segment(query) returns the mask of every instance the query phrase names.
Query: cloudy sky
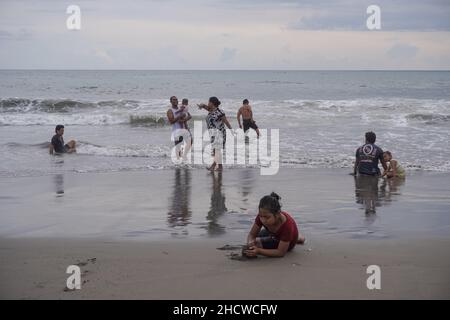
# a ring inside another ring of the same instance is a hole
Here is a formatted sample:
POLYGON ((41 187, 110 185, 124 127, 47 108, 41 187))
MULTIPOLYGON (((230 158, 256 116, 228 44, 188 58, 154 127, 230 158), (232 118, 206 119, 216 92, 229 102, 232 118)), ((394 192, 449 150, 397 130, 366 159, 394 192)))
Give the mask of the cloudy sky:
POLYGON ((398 0, 345 0, 341 1, 323 0, 133 0, 124 1, 108 0, 43 0, 39 1, 9 0, 0 0, 0 69, 421 69, 450 70, 450 0, 398 0), (381 10, 381 30, 369 31, 366 26, 367 15, 366 10, 370 4, 377 4, 381 10), (66 21, 69 16, 65 11, 70 4, 78 5, 81 10, 81 31, 67 30, 66 21))

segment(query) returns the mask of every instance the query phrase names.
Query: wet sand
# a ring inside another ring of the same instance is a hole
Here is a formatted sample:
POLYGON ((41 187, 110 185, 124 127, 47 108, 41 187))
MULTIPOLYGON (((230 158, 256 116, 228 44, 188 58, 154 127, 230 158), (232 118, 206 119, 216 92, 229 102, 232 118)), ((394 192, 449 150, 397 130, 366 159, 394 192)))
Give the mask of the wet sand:
POLYGON ((283 169, 275 176, 260 176, 257 169, 235 169, 212 175, 203 170, 178 170, 61 175, 23 178, 1 178, 0 183, 0 298, 7 299, 225 299, 395 299, 450 299, 450 293, 450 230, 449 174, 421 172, 411 174, 403 181, 395 181, 354 179, 346 170, 304 169, 283 169), (277 191, 282 197, 283 208, 295 217, 308 242, 283 259, 232 260, 231 256, 240 252, 239 247, 232 250, 217 250, 226 245, 237 246, 242 244, 255 216, 259 198, 271 191, 277 191), (82 272, 82 290, 64 291, 67 277, 66 267, 78 263, 82 272), (382 274, 382 290, 368 290, 366 286, 366 267, 373 264, 380 265, 382 274))
POLYGON ((230 254, 239 250, 216 250, 225 243, 217 240, 205 241, 187 241, 183 240, 144 242, 125 241, 117 242, 77 240, 65 240, 55 241, 51 239, 29 240, 1 240, 0 250, 2 258, 0 269, 1 288, 0 295, 2 299, 309 299, 450 299, 450 266, 449 239, 401 240, 321 239, 312 238, 307 245, 298 247, 284 258, 259 258, 253 260, 239 261, 230 259, 230 254), (77 263, 81 269, 82 289, 71 291, 64 290, 67 276, 66 267, 77 263), (366 267, 373 264, 381 267, 381 290, 368 290, 366 286, 366 267))
POLYGON ((228 239, 244 238, 254 220, 260 198, 274 190, 281 196, 283 208, 293 216, 304 233, 352 238, 397 238, 407 236, 450 236, 450 174, 434 172, 413 172, 404 180, 356 179, 348 174, 349 169, 283 169, 275 176, 261 176, 259 169, 230 169, 221 174, 211 174, 203 169, 185 169, 126 172, 72 174, 36 177, 0 178, 0 237, 13 238, 32 238, 47 237, 84 239, 89 238, 152 240, 179 238, 195 238, 224 237, 228 239))

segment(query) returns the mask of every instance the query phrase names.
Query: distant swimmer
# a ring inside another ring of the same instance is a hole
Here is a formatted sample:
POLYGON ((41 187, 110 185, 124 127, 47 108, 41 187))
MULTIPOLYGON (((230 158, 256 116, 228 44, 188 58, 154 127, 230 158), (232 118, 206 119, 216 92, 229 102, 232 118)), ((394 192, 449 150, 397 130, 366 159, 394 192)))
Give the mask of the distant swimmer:
POLYGON ((405 172, 404 168, 400 165, 398 161, 393 159, 392 153, 389 151, 385 151, 383 154, 384 161, 389 164, 387 170, 385 170, 382 176, 384 177, 385 176, 389 178, 394 177, 398 177, 402 178, 405 177, 405 172))
POLYGON ((243 104, 238 111, 237 116, 238 123, 240 128, 242 129, 242 127, 240 118, 242 115, 243 123, 243 128, 244 132, 246 132, 251 128, 255 130, 259 139, 260 134, 259 130, 253 118, 253 114, 252 109, 249 103, 248 99, 243 99, 243 104))
POLYGON ((363 146, 359 147, 356 151, 356 158, 354 166, 354 175, 358 174, 362 175, 377 176, 382 175, 378 166, 378 162, 380 161, 385 171, 387 170, 387 166, 385 161, 383 157, 383 150, 375 144, 376 138, 376 134, 373 132, 367 132, 365 135, 366 142, 363 146))
POLYGON ((62 125, 57 125, 55 129, 56 134, 52 137, 50 146, 49 147, 49 153, 51 154, 55 153, 59 154, 66 153, 72 153, 76 152, 76 144, 75 140, 71 140, 66 144, 64 144, 64 138, 63 140, 64 130, 64 126, 62 125))

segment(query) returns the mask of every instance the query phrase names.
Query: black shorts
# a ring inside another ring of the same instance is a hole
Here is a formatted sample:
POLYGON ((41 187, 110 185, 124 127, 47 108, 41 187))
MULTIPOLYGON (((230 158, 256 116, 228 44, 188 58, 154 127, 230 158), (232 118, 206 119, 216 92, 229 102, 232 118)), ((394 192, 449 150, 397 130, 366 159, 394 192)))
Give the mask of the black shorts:
POLYGON ((176 140, 175 138, 174 144, 175 142, 175 146, 181 143, 182 141, 183 143, 183 136, 179 136, 176 140))
MULTIPOLYGON (((174 142, 175 146, 179 144, 184 141, 183 135, 178 135, 180 136, 175 137, 174 142)), ((188 131, 189 135, 185 138, 189 139, 187 141, 191 140, 190 141, 191 145, 192 143, 192 135, 188 129, 188 131)))
POLYGON ((248 131, 251 128, 255 130, 259 128, 257 126, 255 122, 256 121, 253 121, 249 119, 244 119, 243 122, 243 128, 244 132, 248 131))
MULTIPOLYGON (((274 235, 269 232, 266 228, 263 228, 258 235, 259 241, 260 239, 261 244, 264 249, 277 249, 280 241, 274 237, 274 235)), ((288 250, 289 252, 293 249, 295 245, 290 244, 288 250)))
POLYGON ((359 175, 366 176, 377 176, 381 175, 381 172, 379 168, 376 168, 376 171, 373 173, 369 173, 363 172, 365 173, 359 172, 358 171, 359 175))
POLYGON ((279 240, 278 240, 271 235, 265 228, 263 228, 258 235, 258 237, 261 242, 263 248, 266 249, 277 249, 279 244, 279 240))

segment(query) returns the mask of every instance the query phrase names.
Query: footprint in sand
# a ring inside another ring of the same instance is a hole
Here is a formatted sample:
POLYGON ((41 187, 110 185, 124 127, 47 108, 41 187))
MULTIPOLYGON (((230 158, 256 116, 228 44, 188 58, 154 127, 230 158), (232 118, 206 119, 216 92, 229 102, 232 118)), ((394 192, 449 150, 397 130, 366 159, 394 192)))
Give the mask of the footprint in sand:
POLYGON ((89 258, 91 259, 87 259, 86 261, 79 261, 78 259, 78 263, 74 264, 80 267, 82 266, 86 266, 89 263, 95 264, 96 262, 96 258, 89 258))

